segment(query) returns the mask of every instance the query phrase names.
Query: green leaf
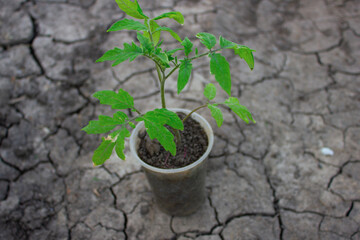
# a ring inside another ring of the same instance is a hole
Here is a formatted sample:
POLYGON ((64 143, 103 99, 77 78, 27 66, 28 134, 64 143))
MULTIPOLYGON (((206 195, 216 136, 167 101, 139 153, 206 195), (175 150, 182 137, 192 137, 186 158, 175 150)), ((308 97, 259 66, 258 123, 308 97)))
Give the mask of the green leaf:
POLYGON ((148 19, 148 17, 144 15, 137 1, 138 0, 134 0, 134 2, 133 2, 129 0, 115 0, 117 3, 120 9, 124 11, 127 15, 131 16, 137 19, 148 19))
POLYGON ((210 83, 208 83, 205 88, 204 91, 204 96, 209 100, 211 100, 215 98, 216 94, 216 88, 214 84, 210 83))
POLYGON ((135 21, 131 19, 123 19, 113 24, 107 31, 108 32, 124 30, 129 30, 146 31, 147 29, 147 27, 143 24, 141 22, 135 21))
POLYGON ((126 127, 124 127, 120 129, 117 134, 115 149, 117 155, 120 159, 125 160, 125 156, 124 152, 125 146, 125 138, 130 136, 131 135, 129 131, 126 127))
POLYGON ((139 32, 137 34, 137 38, 141 44, 142 48, 144 52, 151 53, 154 49, 153 45, 150 40, 150 39, 144 36, 139 32))
POLYGON ((166 68, 170 67, 169 62, 169 60, 167 54, 163 52, 158 52, 160 53, 155 53, 154 55, 157 60, 160 61, 161 65, 165 68, 166 68))
POLYGON ((134 129, 136 127, 134 123, 130 122, 128 122, 129 126, 134 129))
POLYGON ((234 48, 234 53, 237 54, 241 58, 245 60, 251 70, 253 70, 254 66, 254 58, 252 52, 255 52, 255 50, 249 48, 249 47, 241 45, 239 45, 234 48))
POLYGON ((192 52, 193 43, 186 37, 181 43, 181 44, 184 48, 184 52, 187 57, 190 53, 191 52, 192 52))
POLYGON ((164 27, 160 27, 156 29, 155 32, 160 31, 165 31, 169 32, 174 39, 180 42, 182 42, 182 41, 178 34, 171 29, 172 28, 164 27))
POLYGON ((240 57, 241 58, 245 60, 251 70, 253 70, 254 66, 254 58, 252 52, 255 52, 255 50, 249 48, 249 47, 241 45, 239 45, 226 39, 221 36, 220 37, 220 45, 222 48, 233 49, 234 49, 234 53, 240 57))
POLYGON ((97 60, 96 61, 96 62, 113 61, 115 62, 111 65, 114 66, 120 64, 120 63, 129 59, 130 62, 134 60, 137 56, 143 55, 143 53, 142 49, 132 42, 132 45, 128 44, 129 43, 124 43, 124 49, 115 48, 112 50, 107 51, 102 57, 97 60))
POLYGON ((178 94, 182 91, 188 82, 189 81, 192 69, 192 65, 191 60, 187 59, 183 60, 181 60, 181 63, 178 76, 177 86, 178 90, 177 89, 178 94))
POLYGON ((99 91, 93 94, 93 97, 99 99, 101 104, 110 105, 112 106, 112 109, 129 109, 127 108, 133 109, 134 107, 134 102, 133 98, 130 94, 125 91, 121 89, 119 89, 118 93, 114 92, 115 91, 107 90, 99 91))
POLYGON ((137 118, 136 121, 144 121, 145 127, 148 134, 151 139, 157 139, 166 151, 170 151, 171 154, 175 156, 176 154, 176 145, 174 141, 174 136, 164 125, 168 125, 174 129, 183 130, 184 126, 180 118, 173 112, 163 108, 164 109, 156 109, 152 111, 147 112, 144 116, 137 118))
POLYGON ((121 122, 125 122, 126 119, 127 121, 128 117, 124 112, 119 111, 117 112, 113 115, 113 119, 121 122))
POLYGON ((105 133, 111 130, 116 127, 119 123, 112 118, 108 116, 100 115, 99 118, 99 120, 91 120, 87 126, 81 129, 84 131, 88 134, 98 134, 105 133))
MULTIPOLYGON (((155 45, 159 42, 161 34, 161 32, 159 31, 156 32, 156 28, 157 30, 160 26, 155 22, 157 21, 152 20, 151 19, 149 23, 152 34, 152 37, 154 45, 155 45)), ((145 31, 143 35, 149 39, 151 39, 149 33, 145 31)))
POLYGON ((105 138, 102 138, 102 142, 99 147, 95 150, 92 158, 93 164, 96 166, 103 164, 105 161, 109 159, 112 153, 113 149, 116 143, 110 140, 106 140, 105 138))
POLYGON ((213 47, 215 46, 217 41, 215 36, 212 34, 203 32, 201 33, 196 34, 196 37, 200 39, 200 42, 206 46, 209 50, 213 47))
POLYGON ((118 58, 123 54, 123 50, 116 47, 115 48, 104 53, 102 57, 96 60, 96 62, 113 61, 114 61, 118 58))
POLYGON ((124 43, 124 48, 122 56, 121 56, 117 59, 116 60, 112 65, 113 66, 115 66, 128 59, 129 59, 129 62, 133 61, 135 58, 141 55, 143 55, 143 50, 139 47, 133 42, 132 41, 132 45, 130 45, 126 43, 124 43))
POLYGON ((211 58, 210 63, 210 70, 211 74, 215 75, 215 78, 217 82, 218 82, 225 92, 231 95, 231 81, 230 68, 229 64, 225 58, 221 54, 217 53, 210 55, 211 58))
POLYGON ((169 110, 162 108, 160 109, 156 109, 152 111, 146 113, 146 116, 157 120, 158 122, 159 123, 163 125, 166 124, 170 126, 175 129, 181 130, 185 129, 184 128, 182 121, 178 116, 177 114, 169 110))
POLYGON ((252 117, 251 113, 250 112, 245 106, 241 105, 240 104, 238 99, 234 97, 230 97, 230 98, 226 100, 223 104, 224 104, 230 108, 233 111, 243 120, 247 123, 249 123, 250 119, 253 123, 257 123, 256 122, 252 117))
POLYGON ((94 120, 90 121, 88 125, 81 130, 85 131, 89 134, 99 134, 108 132, 113 129, 119 125, 124 124, 126 119, 128 119, 127 115, 122 112, 118 112, 114 114, 113 118, 112 118, 108 116, 101 115, 99 116, 99 120, 94 120))
POLYGON ((154 20, 160 20, 158 19, 168 18, 173 19, 179 23, 180 24, 184 24, 184 19, 183 15, 179 12, 168 12, 163 14, 162 14, 157 17, 154 18, 154 20))
POLYGON ((217 107, 216 104, 208 104, 208 108, 210 109, 212 117, 214 118, 219 128, 220 126, 221 128, 221 126, 223 122, 223 116, 221 111, 220 108, 217 107))
POLYGON ((237 46, 239 44, 237 44, 226 39, 221 36, 220 37, 219 39, 221 48, 233 48, 237 46))
POLYGON ((136 2, 137 8, 138 13, 144 17, 144 19, 148 19, 149 17, 146 16, 143 12, 143 11, 140 6, 137 0, 134 0, 135 4, 136 2))

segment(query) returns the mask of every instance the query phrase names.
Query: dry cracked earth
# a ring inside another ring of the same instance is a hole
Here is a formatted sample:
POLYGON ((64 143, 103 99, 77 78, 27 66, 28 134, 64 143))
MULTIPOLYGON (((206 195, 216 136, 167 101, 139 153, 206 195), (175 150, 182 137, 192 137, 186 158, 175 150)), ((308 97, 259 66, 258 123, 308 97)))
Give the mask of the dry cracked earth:
MULTIPOLYGON (((211 123, 216 135, 216 143, 208 161, 207 200, 197 213, 188 217, 172 217, 164 214, 156 208, 149 186, 139 166, 128 151, 125 163, 114 156, 103 166, 94 168, 91 162, 92 152, 100 142, 99 136, 89 136, 80 130, 89 121, 104 113, 112 114, 111 110, 99 104, 91 95, 98 90, 123 88, 132 94, 139 109, 144 110, 159 107, 159 92, 154 66, 146 59, 140 58, 130 64, 126 62, 113 69, 108 63, 95 64, 95 60, 107 50, 136 38, 133 32, 106 33, 106 29, 114 22, 124 17, 113 0, 0 0, 0 238, 5 240, 92 239, 96 240, 121 239, 227 240, 234 239, 360 239, 360 2, 356 0, 223 0, 144 0, 139 3, 151 17, 167 11, 182 11, 185 16, 185 26, 173 25, 181 37, 189 36, 199 47, 195 34, 204 30, 256 49, 254 71, 250 72, 244 62, 230 52, 224 53, 230 62, 233 82, 232 94, 252 111, 258 123, 247 126, 224 107, 225 124, 219 129, 207 110, 200 111, 211 123), (323 152, 324 148, 332 149, 333 155, 323 152)), ((176 95, 176 77, 167 82, 168 106, 193 109, 206 100, 201 97, 204 85, 215 80, 210 74, 207 58, 195 63, 190 85, 181 95, 176 95)), ((172 47, 179 46, 164 33, 166 43, 172 47)), ((226 96, 222 93, 217 98, 222 101, 226 96)))

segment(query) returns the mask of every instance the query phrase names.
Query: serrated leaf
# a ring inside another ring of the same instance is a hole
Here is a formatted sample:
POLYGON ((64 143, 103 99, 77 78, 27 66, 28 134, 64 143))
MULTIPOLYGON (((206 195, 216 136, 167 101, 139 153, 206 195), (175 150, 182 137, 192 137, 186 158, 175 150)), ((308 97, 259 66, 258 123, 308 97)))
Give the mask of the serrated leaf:
POLYGON ((176 156, 176 145, 174 141, 174 136, 164 125, 168 125, 174 129, 183 130, 184 126, 180 118, 173 112, 163 108, 164 109, 156 109, 152 111, 147 112, 144 116, 137 118, 136 121, 144 121, 145 127, 148 134, 151 139, 157 139, 167 152, 168 150, 172 155, 176 156))
POLYGON ((146 16, 143 12, 143 11, 140 6, 137 0, 134 0, 135 4, 136 2, 137 8, 138 13, 144 17, 144 19, 148 19, 149 17, 146 16))
POLYGON ((162 146, 163 146, 166 151, 169 151, 174 157, 176 154, 176 145, 174 141, 174 137, 172 133, 166 128, 152 121, 145 121, 145 124, 146 130, 148 134, 151 139, 157 139, 162 146))
POLYGON ((127 43, 124 43, 124 49, 115 48, 112 50, 107 51, 102 57, 97 60, 96 61, 96 62, 113 61, 115 62, 111 65, 114 66, 120 64, 120 63, 129 59, 130 62, 134 60, 137 56, 143 55, 143 50, 134 43, 131 45, 127 43))
POLYGON ((210 109, 212 117, 214 118, 219 128, 220 126, 221 128, 221 126, 223 122, 223 116, 221 111, 220 108, 216 107, 215 104, 208 104, 208 108, 210 109))
POLYGON ((178 90, 177 91, 178 94, 182 91, 188 82, 189 81, 192 69, 192 65, 191 60, 187 59, 183 60, 182 59, 181 63, 178 76, 177 87, 178 90))
POLYGON ((241 58, 245 60, 251 70, 253 70, 254 66, 254 60, 253 53, 251 53, 256 51, 254 50, 249 48, 249 47, 241 45, 239 45, 234 48, 234 53, 238 55, 241 58))
POLYGON ((220 37, 219 39, 221 48, 233 48, 237 46, 239 44, 237 44, 226 39, 221 36, 220 37))
POLYGON ((184 52, 187 57, 192 51, 193 43, 186 37, 181 43, 181 44, 184 48, 184 52))
POLYGON ((110 116, 101 115, 99 116, 99 120, 91 120, 87 126, 82 129, 84 131, 89 134, 99 134, 108 132, 113 129, 119 125, 124 124, 126 119, 127 119, 127 115, 122 112, 118 112, 114 114, 113 118, 109 117, 110 116))
POLYGON ((134 129, 136 127, 134 123, 130 122, 128 122, 129 126, 134 129))
POLYGON ((113 119, 121 122, 125 122, 126 119, 127 121, 128 117, 124 112, 119 111, 117 112, 113 115, 113 119))
POLYGON ((115 61, 118 57, 119 59, 119 56, 123 54, 123 50, 119 48, 115 47, 115 48, 104 53, 102 57, 96 60, 96 62, 113 61, 115 61))
POLYGON ((129 131, 126 127, 122 127, 117 134, 115 149, 117 155, 120 159, 125 160, 125 156, 124 152, 125 146, 125 138, 130 136, 131 135, 129 131))
POLYGON ((154 18, 154 20, 160 20, 158 19, 168 18, 173 19, 179 23, 180 24, 184 24, 184 19, 183 15, 179 12, 168 12, 163 14, 162 14, 157 17, 154 18))
POLYGON ((151 117, 152 119, 156 119, 159 123, 163 125, 166 124, 175 129, 181 130, 185 129, 184 128, 182 121, 178 116, 177 114, 171 111, 164 108, 160 108, 162 109, 156 109, 152 111, 146 113, 147 118, 148 117, 151 117))
POLYGON ((160 31, 165 31, 169 32, 174 39, 180 42, 182 42, 182 41, 178 34, 171 29, 172 28, 164 27, 160 27, 156 29, 155 32, 160 31))
POLYGON ((139 32, 137 34, 137 38, 141 44, 142 48, 144 52, 150 53, 154 50, 154 46, 153 45, 148 37, 146 37, 139 32))
POLYGON ((208 83, 205 88, 204 91, 204 96, 209 100, 211 100, 215 98, 216 94, 216 88, 214 84, 210 83, 208 83))
POLYGON ((125 91, 121 89, 119 89, 118 93, 114 92, 115 91, 107 90, 99 91, 93 94, 93 97, 99 99, 101 104, 110 105, 112 106, 112 109, 129 109, 127 108, 133 109, 134 107, 134 102, 133 98, 130 94, 125 91))
POLYGON ((230 98, 226 100, 223 104, 224 104, 230 108, 236 114, 243 120, 247 123, 249 123, 249 121, 252 121, 253 123, 257 123, 256 122, 253 118, 250 112, 245 106, 241 105, 240 104, 238 99, 234 97, 230 97, 230 98))
POLYGON ((103 164, 105 161, 109 159, 112 153, 113 149, 116 143, 110 140, 106 140, 104 137, 102 140, 102 142, 99 147, 95 150, 92 158, 93 164, 96 166, 103 164))
POLYGON ((156 46, 159 47, 163 44, 164 40, 161 40, 159 44, 156 46))
POLYGON ((184 48, 178 48, 174 49, 166 51, 166 53, 170 54, 171 55, 172 55, 178 51, 184 50, 184 48))
MULTIPOLYGON (((157 21, 151 20, 150 19, 149 24, 152 34, 152 37, 154 45, 155 45, 159 42, 161 34, 161 32, 157 31, 156 33, 156 29, 160 27, 156 22, 157 21)), ((149 39, 151 39, 149 33, 145 31, 143 35, 149 39)))
POLYGON ((154 55, 157 60, 160 61, 161 65, 165 68, 166 68, 170 67, 169 62, 169 60, 167 54, 163 52, 158 52, 160 53, 155 53, 154 55))
POLYGON ((229 64, 225 58, 221 54, 217 53, 210 55, 211 58, 210 63, 210 70, 211 74, 215 75, 216 80, 225 92, 231 95, 231 81, 230 68, 229 64))
POLYGON ((233 49, 235 54, 239 56, 246 61, 246 62, 251 70, 253 70, 254 66, 254 58, 252 52, 255 52, 255 50, 249 48, 249 47, 241 45, 239 45, 226 39, 221 36, 220 37, 220 45, 222 48, 233 49))
POLYGON ((136 0, 133 2, 129 0, 115 0, 117 3, 120 9, 122 10, 128 15, 138 19, 146 19, 149 18, 145 15, 143 13, 137 1, 138 0, 136 0))
POLYGON ((146 31, 147 29, 147 27, 143 24, 141 22, 135 21, 131 19, 123 19, 113 24, 107 31, 108 32, 124 30, 129 30, 146 31))
POLYGON ((147 112, 145 115, 140 117, 135 120, 138 121, 146 121, 144 120, 155 121, 160 125, 164 125, 166 124, 174 128, 179 130, 183 130, 183 125, 182 121, 177 115, 177 114, 171 111, 164 108, 160 108, 162 109, 156 109, 152 111, 147 112))
POLYGON ((100 115, 99 118, 99 120, 91 120, 88 125, 81 129, 84 131, 88 134, 98 134, 105 133, 115 128, 118 124, 118 122, 113 120, 112 118, 108 116, 100 115))
POLYGON ((212 34, 203 32, 201 33, 196 34, 196 37, 200 39, 200 42, 206 46, 209 50, 213 47, 215 46, 217 41, 215 36, 212 34))

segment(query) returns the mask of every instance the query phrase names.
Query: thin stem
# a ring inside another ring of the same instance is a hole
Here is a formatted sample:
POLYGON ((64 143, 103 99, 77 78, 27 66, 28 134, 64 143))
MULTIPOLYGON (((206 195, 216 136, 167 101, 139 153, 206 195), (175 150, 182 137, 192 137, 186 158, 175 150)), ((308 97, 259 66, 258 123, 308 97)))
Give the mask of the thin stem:
POLYGON ((190 60, 192 60, 208 55, 210 53, 220 51, 224 49, 222 48, 217 48, 219 49, 211 50, 209 51, 200 55, 190 58, 190 60))
POLYGON ((162 79, 160 83, 161 100, 162 104, 162 108, 166 108, 165 93, 165 74, 163 70, 162 72, 162 79))
POLYGON ((181 142, 181 138, 180 131, 178 129, 174 129, 173 128, 175 137, 176 145, 179 145, 181 142))
POLYGON ((131 122, 135 120, 140 117, 142 117, 146 114, 139 114, 138 116, 130 118, 125 121, 125 123, 131 122))
MULTIPOLYGON (((166 108, 165 95, 165 83, 166 77, 165 79, 165 74, 161 67, 155 60, 150 57, 148 58, 152 59, 155 63, 159 81, 160 83, 160 88, 161 96, 162 108, 166 108)), ((150 28, 149 26, 148 31, 150 38, 151 42, 153 45, 154 47, 154 43, 152 34, 151 27, 150 28)))
POLYGON ((138 109, 134 108, 132 109, 136 111, 135 112, 139 114, 140 115, 142 115, 140 111, 138 109))
POLYGON ((158 66, 161 70, 161 68, 160 64, 151 57, 147 55, 143 55, 143 56, 148 58, 153 61, 156 65, 157 68, 158 66))
POLYGON ((158 79, 161 84, 162 80, 162 79, 160 71, 161 68, 157 65, 156 66, 157 73, 158 75, 158 79))
POLYGON ((170 71, 168 75, 166 75, 165 80, 175 72, 180 66, 180 64, 177 65, 170 71))
POLYGON ((191 114, 198 110, 202 108, 207 107, 207 104, 205 104, 203 105, 198 107, 191 111, 182 121, 183 122, 188 118, 192 115, 191 114))

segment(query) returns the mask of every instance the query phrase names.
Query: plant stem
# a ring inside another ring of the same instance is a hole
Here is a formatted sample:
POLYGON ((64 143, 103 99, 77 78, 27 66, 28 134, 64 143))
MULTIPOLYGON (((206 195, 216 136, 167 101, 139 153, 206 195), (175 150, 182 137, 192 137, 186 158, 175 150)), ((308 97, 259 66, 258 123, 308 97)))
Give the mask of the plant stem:
MULTIPOLYGON (((223 50, 223 48, 219 48, 219 49, 212 50, 197 56, 191 58, 188 60, 194 60, 201 57, 208 55, 210 53, 219 51, 223 50)), ((169 73, 170 74, 166 75, 165 80, 169 77, 179 68, 181 64, 177 64, 169 73)))
POLYGON ((133 108, 134 111, 140 115, 142 115, 140 111, 135 108, 133 108))
POLYGON ((223 50, 223 48, 217 48, 219 49, 211 50, 209 51, 200 55, 190 58, 190 60, 194 60, 201 57, 208 55, 210 53, 211 53, 223 50))
POLYGON ((203 105, 198 107, 191 111, 182 121, 183 122, 188 118, 192 115, 191 114, 198 110, 202 108, 207 107, 207 104, 205 104, 203 105))
POLYGON ((174 73, 180 66, 180 64, 178 64, 168 73, 170 74, 166 75, 165 79, 166 79, 174 73))
POLYGON ((180 131, 177 129, 173 129, 174 131, 176 145, 179 145, 181 142, 181 138, 180 131))
POLYGON ((165 93, 165 79, 166 81, 164 74, 165 76, 164 71, 162 71, 163 76, 162 77, 161 81, 160 82, 160 86, 161 98, 162 108, 166 108, 165 93))
POLYGON ((160 67, 156 64, 156 68, 158 76, 158 79, 161 84, 162 80, 162 79, 160 71, 160 67))

